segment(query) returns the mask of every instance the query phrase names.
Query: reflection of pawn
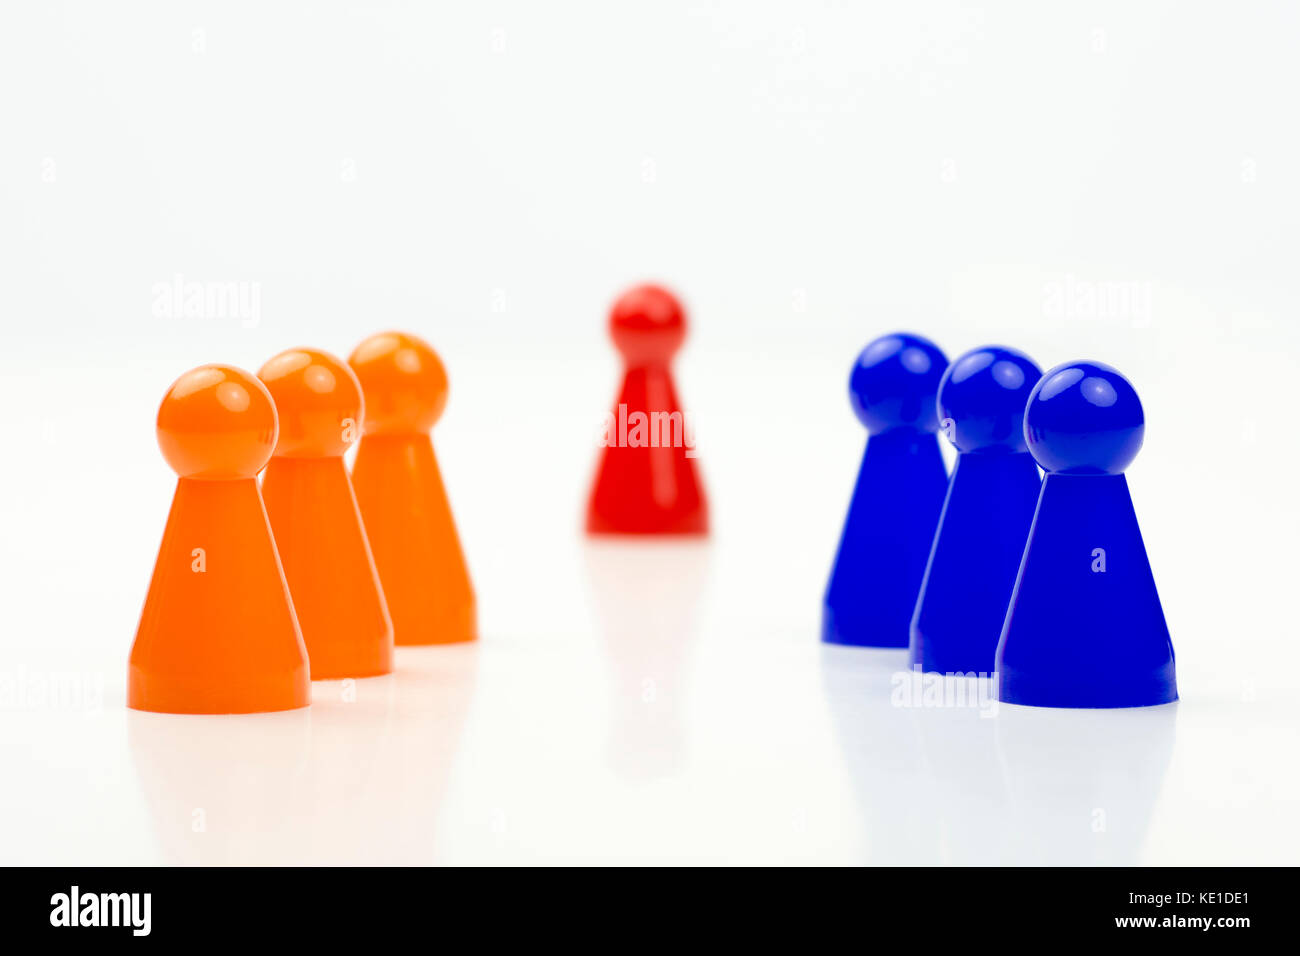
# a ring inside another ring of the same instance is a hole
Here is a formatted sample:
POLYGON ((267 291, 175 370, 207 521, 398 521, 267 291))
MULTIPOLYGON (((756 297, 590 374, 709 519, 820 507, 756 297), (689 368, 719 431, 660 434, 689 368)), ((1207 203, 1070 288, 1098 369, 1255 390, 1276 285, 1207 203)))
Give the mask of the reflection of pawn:
POLYGON ((308 653, 313 680, 384 675, 392 670, 392 627, 342 456, 359 435, 363 406, 360 384, 351 369, 340 359, 318 350, 294 349, 279 354, 266 363, 258 374, 274 398, 280 422, 279 440, 263 480, 263 496, 308 653))
POLYGON ((990 674, 1009 599, 1021 559, 1040 488, 1039 470, 1026 448, 1022 427, 1027 397, 1042 372, 1025 354, 996 346, 973 350, 952 362, 939 386, 938 403, 944 430, 959 452, 911 626, 910 664, 931 672, 990 674))
POLYGON ((276 444, 278 429, 276 410, 267 389, 252 374, 227 366, 207 365, 186 373, 169 389, 158 411, 157 434, 164 457, 179 476, 159 555, 130 658, 128 704, 133 709, 174 713, 242 713, 294 709, 311 703, 308 660, 256 480, 276 444))
POLYGON ((1136 865, 1142 863, 1142 852, 1175 746, 1178 706, 1084 712, 1051 708, 1001 708, 994 722, 998 757, 992 764, 1000 768, 1008 806, 1001 832, 988 834, 998 838, 999 864, 1022 866, 1136 865))
POLYGON ((855 413, 870 433, 825 598, 822 637, 830 643, 893 647, 907 647, 911 619, 948 482, 937 440, 936 392, 947 363, 944 355, 930 340, 907 334, 892 334, 874 340, 861 353, 850 377, 850 395, 855 413))
POLYGON ((429 433, 445 409, 448 379, 439 357, 427 343, 412 335, 392 332, 373 335, 356 347, 349 360, 363 388, 366 410, 364 430, 352 472, 354 488, 393 624, 396 645, 442 644, 476 639, 475 597, 429 433))
POLYGON ((311 734, 317 706, 270 715, 230 716, 218 721, 142 713, 127 714, 127 738, 141 791, 166 865, 303 865, 305 854, 321 841, 312 840, 305 809, 314 795, 307 772, 311 734))
POLYGON ((603 643, 612 670, 612 734, 609 747, 610 761, 624 776, 644 778, 660 777, 678 768, 686 756, 687 737, 683 715, 687 698, 688 661, 697 637, 699 605, 707 584, 710 553, 707 539, 690 538, 642 544, 601 539, 586 544, 585 556, 603 643))
POLYGON ((1123 472, 1142 446, 1144 415, 1136 391, 1117 370, 1097 363, 1076 362, 1052 368, 1032 390, 1025 415, 1025 431, 1030 452, 1047 473, 996 655, 1001 701, 1049 707, 1120 707, 1159 704, 1177 700, 1173 649, 1123 472))
POLYGON ((440 814, 475 686, 477 647, 471 642, 453 646, 406 648, 392 677, 316 689, 311 715, 310 744, 302 795, 297 808, 299 823, 311 838, 296 857, 303 865, 428 865, 435 857, 440 814))
POLYGON ((605 446, 588 506, 587 531, 591 533, 699 534, 707 532, 707 505, 693 462, 692 439, 672 382, 670 360, 685 339, 686 325, 682 306, 669 292, 652 284, 629 289, 615 304, 610 315, 610 333, 625 362, 625 378, 605 433, 605 446))
POLYGON ((941 819, 935 808, 941 793, 926 777, 925 756, 918 737, 917 711, 898 704, 897 652, 826 646, 820 649, 823 693, 863 822, 864 834, 858 862, 880 865, 931 865, 943 862, 941 819))

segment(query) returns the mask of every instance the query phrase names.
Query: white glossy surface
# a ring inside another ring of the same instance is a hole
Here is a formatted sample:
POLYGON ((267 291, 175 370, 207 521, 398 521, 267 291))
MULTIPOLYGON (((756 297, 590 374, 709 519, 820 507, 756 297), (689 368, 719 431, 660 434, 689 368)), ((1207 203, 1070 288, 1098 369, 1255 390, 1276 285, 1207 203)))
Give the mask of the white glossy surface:
MULTIPOLYGON (((1254 699, 1210 686, 1193 662, 1181 675, 1185 700, 1174 706, 1130 711, 1040 711, 967 698, 975 706, 935 707, 898 689, 899 652, 819 646, 812 631, 783 627, 789 603, 758 569, 781 556, 711 544, 582 543, 572 535, 547 548, 535 542, 501 570, 577 597, 572 614, 561 618, 540 602, 507 615, 514 626, 488 627, 479 646, 399 649, 397 675, 354 683, 317 682, 311 710, 279 715, 205 718, 134 713, 122 709, 121 668, 105 664, 102 702, 85 710, 34 708, 0 714, 8 787, 3 828, 7 861, 82 863, 253 863, 816 862, 983 863, 1288 862, 1295 853, 1292 751, 1298 726, 1279 686, 1253 691, 1254 699), (545 550, 547 570, 524 567, 545 550)), ((506 591, 483 581, 484 596, 506 591)))

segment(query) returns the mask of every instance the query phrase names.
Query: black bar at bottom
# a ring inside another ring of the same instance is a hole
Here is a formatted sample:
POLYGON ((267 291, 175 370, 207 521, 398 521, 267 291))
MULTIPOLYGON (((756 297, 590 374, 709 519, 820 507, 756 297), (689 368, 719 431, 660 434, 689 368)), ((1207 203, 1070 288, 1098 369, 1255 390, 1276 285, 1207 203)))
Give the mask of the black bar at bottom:
POLYGON ((1044 941, 1126 937, 1182 943, 1194 936, 1233 946, 1257 929, 1285 930, 1290 920, 1280 912, 1295 878, 1287 869, 1113 869, 1017 868, 909 869, 760 875, 751 870, 721 874, 622 873, 602 878, 604 892, 594 889, 579 871, 537 880, 536 875, 404 869, 223 869, 55 868, 8 872, 15 887, 0 896, 7 943, 40 937, 40 943, 75 934, 78 942, 157 939, 173 942, 337 942, 351 938, 376 942, 396 934, 420 933, 435 948, 467 933, 482 944, 516 931, 538 941, 562 938, 599 945, 621 940, 674 945, 691 939, 700 920, 714 933, 762 936, 785 927, 816 936, 844 931, 865 942, 884 932, 918 934, 917 941, 981 940, 986 944, 1009 934, 1044 941))

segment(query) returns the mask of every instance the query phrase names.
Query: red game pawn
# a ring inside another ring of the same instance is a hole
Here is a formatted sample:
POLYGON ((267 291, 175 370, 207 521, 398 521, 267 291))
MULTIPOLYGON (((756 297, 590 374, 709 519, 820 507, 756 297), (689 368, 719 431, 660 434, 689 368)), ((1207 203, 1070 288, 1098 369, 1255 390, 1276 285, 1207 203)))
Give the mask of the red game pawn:
POLYGON ((587 532, 594 534, 703 534, 707 532, 707 503, 694 464, 693 436, 674 389, 669 363, 687 334, 684 311, 674 295, 656 285, 642 285, 629 290, 615 303, 610 315, 610 333, 625 362, 624 378, 615 407, 606 424, 603 451, 588 507, 587 532))

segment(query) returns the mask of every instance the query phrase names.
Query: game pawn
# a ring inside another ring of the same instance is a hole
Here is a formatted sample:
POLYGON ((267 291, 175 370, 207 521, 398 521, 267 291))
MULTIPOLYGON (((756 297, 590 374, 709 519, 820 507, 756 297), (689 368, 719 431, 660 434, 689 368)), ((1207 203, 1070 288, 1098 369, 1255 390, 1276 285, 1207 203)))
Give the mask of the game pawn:
POLYGON ((296 709, 310 704, 309 662, 256 479, 272 454, 278 435, 277 414, 269 392, 255 376, 231 366, 207 365, 183 374, 166 393, 157 415, 157 436, 164 458, 179 477, 160 550, 129 661, 128 706, 136 710, 196 714, 247 713, 296 709))
POLYGON ((1023 421, 1028 395, 1041 376, 1041 371, 1027 356, 1013 349, 991 346, 973 350, 954 360, 942 378, 937 395, 941 429, 958 452, 911 626, 910 665, 926 672, 991 675, 1008 602, 1020 564, 1041 485, 1038 468, 1025 443, 1023 421))
POLYGON ((363 433, 353 467, 353 485, 392 621, 396 645, 449 644, 477 639, 475 596, 429 432, 446 408, 448 382, 441 360, 428 344, 412 334, 388 332, 371 336, 357 346, 348 360, 362 386, 366 411, 363 433))
POLYGON ((850 397, 855 414, 870 433, 824 600, 822 639, 829 643, 884 647, 908 647, 911 620, 947 486, 947 476, 935 433, 938 428, 936 393, 947 364, 944 354, 926 338, 902 333, 883 336, 869 343, 859 356, 850 377, 850 397))
POLYGON ((642 285, 625 292, 612 307, 609 323, 611 336, 625 363, 624 377, 613 411, 607 421, 602 454, 588 504, 586 527, 591 534, 706 534, 708 527, 706 498, 695 466, 692 430, 675 392, 670 363, 686 336, 684 309, 672 294, 656 285, 642 285))
POLYGON ((999 699, 1008 703, 1050 707, 1104 708, 1155 705, 1177 700, 1173 648, 1124 474, 1143 443, 1145 416, 1134 388, 1118 371, 1100 363, 1074 362, 1047 371, 1030 394, 1023 422, 1029 451, 1047 473, 996 653, 999 699))
POLYGON ((301 348, 286 351, 269 360, 258 373, 274 399, 280 421, 279 439, 263 478, 262 493, 307 650, 313 679, 359 678, 391 673, 393 652, 393 628, 342 455, 359 437, 364 417, 360 382, 346 362, 326 352, 301 348))

